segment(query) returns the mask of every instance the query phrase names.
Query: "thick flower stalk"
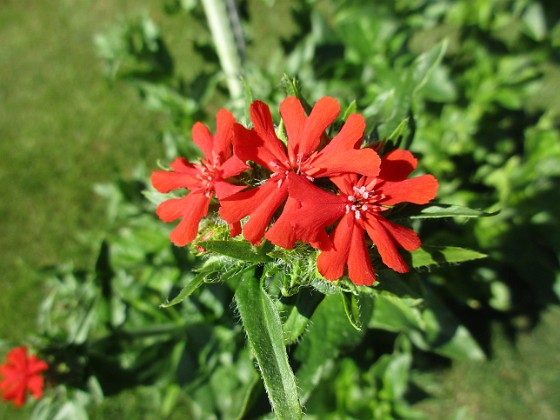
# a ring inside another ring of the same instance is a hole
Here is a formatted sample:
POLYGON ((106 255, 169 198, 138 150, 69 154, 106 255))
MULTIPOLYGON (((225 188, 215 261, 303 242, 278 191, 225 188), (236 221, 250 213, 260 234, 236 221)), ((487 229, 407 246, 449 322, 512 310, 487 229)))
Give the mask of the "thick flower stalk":
POLYGON ((369 254, 366 234, 378 250, 384 264, 398 272, 403 273, 410 270, 397 248, 412 251, 420 247, 421 241, 413 230, 391 222, 384 217, 384 212, 401 203, 426 204, 436 196, 438 181, 432 175, 423 175, 418 177, 407 179, 410 174, 417 166, 417 161, 409 151, 396 149, 389 153, 382 159, 380 172, 377 177, 361 176, 354 174, 347 174, 330 178, 339 189, 338 195, 297 182, 291 184, 290 195, 301 204, 300 208, 291 214, 290 218, 301 239, 312 244, 322 244, 322 251, 317 260, 318 271, 328 280, 337 280, 345 274, 345 268, 350 279, 357 285, 372 285, 376 279, 369 254), (325 240, 327 234, 325 229, 336 221, 340 220, 329 237, 330 243, 325 240))
MULTIPOLYGON (((194 240, 198 233, 198 227, 201 219, 207 215, 211 200, 215 196, 219 199, 225 198, 242 190, 247 187, 231 184, 228 179, 238 175, 248 168, 245 163, 232 153, 233 126, 235 122, 233 115, 228 111, 223 109, 218 112, 216 119, 217 123, 216 133, 213 137, 207 127, 200 123, 194 125, 192 131, 193 140, 201 150, 204 156, 198 164, 193 164, 182 158, 177 158, 171 165, 171 171, 158 170, 153 172, 151 178, 152 185, 160 192, 165 193, 179 189, 185 189, 190 192, 184 197, 166 200, 159 205, 156 211, 161 220, 165 222, 171 222, 182 219, 171 233, 170 238, 173 243, 179 246, 185 246, 194 240)), ((238 230, 240 226, 236 225, 231 230, 238 230)))
POLYGON ((12 400, 15 407, 20 407, 25 404, 28 391, 36 399, 42 399, 44 383, 44 379, 41 373, 48 369, 47 363, 41 360, 35 355, 27 356, 27 347, 21 346, 11 350, 7 356, 7 363, 0 365, 0 374, 2 378, 0 382, 0 392, 2 393, 4 401, 12 400))
POLYGON ((229 196, 221 201, 220 216, 231 224, 239 223, 244 217, 250 216, 243 229, 244 237, 253 244, 259 243, 264 236, 274 244, 290 249, 297 238, 297 232, 293 231, 289 220, 283 215, 265 232, 275 212, 285 203, 284 212, 290 212, 298 208, 298 203, 288 199, 291 180, 296 177, 310 188, 316 179, 349 173, 355 173, 373 177, 378 174, 380 159, 373 150, 360 149, 365 127, 363 116, 356 114, 350 115, 340 132, 331 140, 326 138, 325 131, 336 119, 340 111, 339 103, 333 98, 323 97, 315 105, 308 117, 299 101, 294 97, 288 97, 280 104, 280 112, 287 132, 287 146, 277 137, 270 110, 266 104, 256 101, 251 105, 250 111, 253 129, 249 130, 237 123, 234 128, 234 147, 235 155, 244 162, 251 161, 270 171, 269 177, 258 187, 229 196), (321 147, 325 139, 327 144, 321 147))

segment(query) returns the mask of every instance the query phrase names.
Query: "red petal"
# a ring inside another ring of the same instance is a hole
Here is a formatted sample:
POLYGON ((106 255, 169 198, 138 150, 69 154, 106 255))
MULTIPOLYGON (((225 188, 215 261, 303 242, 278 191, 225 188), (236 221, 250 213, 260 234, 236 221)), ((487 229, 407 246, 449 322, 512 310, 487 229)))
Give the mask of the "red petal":
POLYGON ((277 178, 271 178, 262 185, 249 191, 243 191, 220 201, 221 206, 219 210, 220 216, 230 224, 238 222, 249 214, 250 218, 244 227, 244 235, 247 240, 254 244, 258 243, 262 238, 268 224, 274 213, 287 197, 287 184, 284 180, 278 187, 278 182, 283 179, 279 177, 277 178))
POLYGON ((383 217, 379 216, 377 219, 384 227, 391 236, 400 246, 408 251, 413 251, 421 246, 421 242, 418 236, 414 230, 405 227, 391 222, 383 217))
POLYGON ((284 147, 278 139, 266 141, 253 130, 249 130, 238 124, 234 124, 234 153, 241 161, 245 162, 249 160, 269 169, 274 172, 278 169, 270 165, 272 162, 283 165, 288 159, 285 153, 284 147))
POLYGON ((27 370, 29 374, 37 374, 43 371, 48 370, 48 364, 45 362, 39 359, 35 356, 31 356, 28 361, 28 365, 27 370))
POLYGON ((289 141, 288 142, 288 146, 290 154, 290 158, 295 158, 294 146, 298 143, 299 139, 307 118, 304 110, 300 102, 297 98, 292 96, 283 100, 280 106, 280 111, 286 130, 289 141))
POLYGON ((240 222, 236 222, 236 223, 229 224, 230 228, 230 235, 233 239, 234 238, 239 235, 242 231, 240 222))
POLYGON ((353 283, 359 286, 365 285, 368 286, 372 285, 375 281, 375 275, 365 241, 364 229, 354 222, 353 229, 352 240, 350 244, 350 249, 348 257, 348 275, 353 283))
POLYGON ((368 149, 356 149, 361 142, 365 127, 365 122, 362 116, 357 114, 351 114, 337 136, 320 151, 316 158, 311 164, 315 170, 307 171, 310 176, 320 177, 331 176, 347 172, 350 173, 357 173, 374 177, 379 174, 381 160, 375 151, 368 149))
POLYGON ((155 189, 162 193, 167 193, 176 189, 185 188, 189 190, 197 188, 199 182, 196 178, 189 174, 188 174, 159 170, 152 172, 151 178, 151 182, 155 189))
POLYGON ((27 348, 24 346, 20 346, 13 349, 8 353, 7 358, 7 365, 11 365, 15 368, 21 370, 25 370, 27 365, 27 348))
POLYGON ((327 150, 348 149, 355 149, 359 147, 363 138, 364 131, 366 126, 364 118, 359 114, 351 114, 346 121, 339 132, 323 150, 327 150))
POLYGON ((297 239, 298 239, 295 234, 295 228, 293 224, 294 217, 297 217, 297 210, 301 207, 298 201, 292 198, 288 198, 281 215, 268 230, 264 237, 274 244, 285 249, 292 249, 297 239))
POLYGON ((233 137, 233 126, 235 122, 234 116, 228 111, 224 109, 220 109, 216 116, 216 132, 213 143, 213 149, 214 153, 224 160, 231 156, 231 148, 233 137))
POLYGON ((302 176, 291 173, 288 176, 288 186, 289 196, 301 203, 301 207, 292 216, 292 225, 294 225, 297 239, 318 246, 322 249, 330 248, 330 243, 327 239, 325 228, 329 226, 342 216, 345 212, 346 198, 325 191, 312 184, 302 176))
POLYGON ((241 191, 247 188, 247 186, 241 185, 242 186, 232 184, 228 182, 221 180, 216 180, 214 183, 214 187, 216 196, 219 200, 228 197, 241 191))
POLYGON ((359 150, 353 149, 348 149, 332 150, 328 152, 324 152, 324 148, 311 163, 312 169, 306 170, 306 174, 316 178, 334 176, 346 173, 356 173, 372 177, 376 177, 379 172, 380 159, 376 152, 370 149, 363 149, 359 150))
POLYGON ((209 205, 211 199, 202 194, 191 194, 180 200, 185 200, 183 203, 183 218, 170 235, 171 241, 178 246, 185 246, 197 237, 198 231, 198 226, 201 219, 207 214, 209 205))
POLYGON ((281 162, 287 159, 284 146, 281 141, 277 138, 271 114, 268 106, 262 102, 256 101, 251 104, 250 110, 251 118, 254 126, 254 130, 262 140, 264 146, 277 160, 281 162))
POLYGON ((395 182, 384 182, 377 187, 376 191, 385 195, 385 199, 380 200, 380 203, 388 205, 394 205, 399 203, 406 202, 417 204, 426 204, 436 196, 438 185, 438 181, 431 175, 423 175, 418 177, 395 182))
POLYGON ((32 395, 37 399, 41 398, 43 394, 44 380, 42 376, 38 375, 33 375, 35 376, 30 377, 27 382, 27 388, 32 395))
POLYGON ((23 406, 26 400, 26 390, 25 383, 21 382, 12 385, 8 391, 4 392, 3 397, 4 401, 13 400, 14 405, 17 407, 23 406))
POLYGON ((417 160, 409 150, 395 149, 384 156, 381 165, 381 170, 379 176, 381 178, 388 181, 397 181, 406 179, 417 166, 417 160))
POLYGON ((196 175, 197 171, 198 171, 197 168, 186 159, 181 157, 178 157, 170 164, 171 170, 180 173, 185 173, 189 174, 196 175))
POLYGON ((190 194, 186 196, 181 198, 171 199, 165 201, 159 204, 156 210, 156 213, 161 220, 165 222, 172 222, 183 216, 185 209, 189 206, 189 202, 193 199, 188 197, 201 194, 194 194, 190 194))
POLYGON ((227 178, 239 175, 242 172, 249 168, 245 163, 236 156, 232 156, 227 160, 220 166, 221 175, 223 178, 227 178))
POLYGON ((346 196, 354 194, 353 190, 353 186, 357 185, 358 179, 358 174, 352 173, 345 174, 339 175, 329 177, 330 180, 339 188, 340 194, 346 196))
POLYGON ((365 221, 366 230, 369 236, 377 247, 378 250, 384 264, 396 271, 402 273, 408 272, 409 270, 407 265, 403 258, 398 251, 396 246, 396 242, 383 225, 381 224, 376 216, 370 216, 365 221))
POLYGON ((331 235, 331 238, 333 242, 333 248, 330 250, 321 252, 317 259, 317 267, 322 276, 329 280, 339 280, 344 274, 344 269, 347 262, 351 244, 353 231, 353 223, 348 223, 347 217, 338 223, 331 235))
POLYGON ((219 210, 220 216, 229 223, 235 223, 247 216, 259 205, 270 192, 274 188, 273 184, 266 183, 261 186, 247 191, 243 191, 231 196, 220 200, 221 206, 219 210))
POLYGON ((275 181, 270 183, 274 189, 251 213, 248 221, 243 228, 243 233, 245 238, 254 245, 259 244, 272 217, 275 212, 285 200, 288 194, 286 182, 283 182, 279 188, 275 181))
POLYGON ((208 161, 212 161, 212 157, 213 143, 214 142, 213 137, 208 128, 203 124, 197 121, 192 128, 192 137, 193 141, 201 150, 208 161))
POLYGON ((340 111, 340 105, 336 99, 329 97, 323 97, 317 101, 306 121, 304 128, 300 135, 297 139, 290 139, 288 140, 296 155, 300 153, 308 155, 315 151, 319 145, 321 138, 327 127, 335 121, 340 111))

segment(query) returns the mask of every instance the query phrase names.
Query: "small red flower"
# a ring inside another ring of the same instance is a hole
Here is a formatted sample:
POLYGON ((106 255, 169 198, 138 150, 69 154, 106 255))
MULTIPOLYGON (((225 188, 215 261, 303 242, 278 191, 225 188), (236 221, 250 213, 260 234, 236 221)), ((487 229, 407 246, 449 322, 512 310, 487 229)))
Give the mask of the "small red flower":
POLYGON ((318 270, 327 279, 336 280, 342 277, 347 266, 349 278, 357 285, 372 285, 375 281, 375 275, 369 256, 365 235, 366 233, 377 248, 384 264, 398 272, 407 272, 409 268, 396 247, 401 247, 410 252, 420 247, 421 241, 413 230, 391 222, 383 216, 383 212, 400 203, 406 202, 418 204, 426 204, 436 196, 438 181, 432 175, 424 175, 414 178, 406 179, 416 167, 417 162, 410 152, 396 149, 382 158, 380 174, 376 177, 347 174, 331 178, 340 191, 338 196, 312 186, 304 185, 296 180, 290 184, 290 195, 300 203, 300 208, 295 209, 289 216, 298 239, 308 242, 322 250, 317 261, 318 270), (339 219, 340 220, 328 238, 324 229, 339 219))
MULTIPOLYGON (((250 131, 237 123, 234 128, 234 153, 243 161, 252 161, 271 171, 270 177, 261 185, 253 189, 230 196, 221 201, 220 216, 230 223, 238 223, 243 217, 250 216, 243 229, 244 237, 253 244, 257 244, 264 236, 275 244, 288 248, 293 247, 294 237, 293 233, 289 227, 291 222, 281 215, 265 236, 265 231, 274 213, 288 198, 290 180, 295 176, 311 187, 314 179, 350 173, 356 173, 374 177, 379 173, 380 157, 372 150, 359 148, 363 137, 365 122, 362 116, 357 114, 350 115, 339 133, 329 142, 325 135, 325 131, 336 119, 340 110, 339 102, 329 97, 323 97, 315 105, 308 117, 299 101, 294 97, 288 97, 280 104, 280 112, 287 131, 287 148, 276 134, 271 114, 267 105, 259 101, 252 102, 250 113, 254 128, 250 131), (328 141, 324 147, 320 147, 325 139, 328 141)), ((298 203, 288 199, 284 211, 297 208, 298 203)))
POLYGON ((2 377, 0 384, 0 391, 2 392, 4 401, 13 400, 13 404, 17 407, 23 406, 26 400, 26 394, 28 390, 36 399, 40 399, 43 395, 44 379, 40 373, 48 369, 48 364, 33 355, 29 357, 27 355, 27 348, 23 345, 10 351, 7 356, 7 363, 0 365, 0 373, 2 377))
MULTIPOLYGON (((199 164, 193 164, 182 158, 177 158, 171 165, 172 171, 166 171, 160 170, 152 172, 151 181, 155 189, 163 193, 182 188, 186 189, 191 192, 182 198, 170 199, 161 203, 156 211, 161 220, 168 222, 182 219, 175 229, 170 234, 171 241, 178 246, 185 246, 196 238, 200 221, 207 214, 210 202, 214 195, 219 199, 227 197, 242 190, 247 187, 234 185, 228 182, 228 178, 238 175, 249 167, 232 154, 233 127, 235 120, 232 114, 223 108, 217 114, 216 118, 217 124, 216 133, 213 137, 207 127, 200 123, 194 125, 192 131, 193 140, 203 152, 204 157, 199 164)), ((231 227, 234 232, 239 227, 231 227)))

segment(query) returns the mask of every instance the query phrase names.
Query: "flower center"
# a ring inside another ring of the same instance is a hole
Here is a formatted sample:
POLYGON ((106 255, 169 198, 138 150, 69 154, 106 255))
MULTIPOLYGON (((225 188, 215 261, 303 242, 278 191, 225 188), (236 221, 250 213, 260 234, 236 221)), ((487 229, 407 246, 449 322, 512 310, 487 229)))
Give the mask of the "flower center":
POLYGON ((200 188, 204 189, 206 197, 210 198, 214 192, 214 182, 216 175, 216 167, 203 161, 203 165, 200 165, 199 172, 197 176, 197 180, 199 181, 200 188))
POLYGON ((289 172, 289 169, 288 162, 285 162, 285 164, 281 164, 275 161, 270 161, 269 163, 269 167, 275 171, 271 174, 270 178, 276 178, 277 180, 277 185, 279 189, 281 187, 283 182, 286 178, 289 172))
POLYGON ((354 212, 354 217, 358 220, 362 219, 364 214, 368 212, 376 212, 385 210, 382 205, 376 204, 381 200, 386 197, 382 194, 378 194, 372 189, 368 190, 365 186, 358 187, 354 185, 353 190, 353 194, 347 196, 348 203, 346 206, 346 213, 354 212))

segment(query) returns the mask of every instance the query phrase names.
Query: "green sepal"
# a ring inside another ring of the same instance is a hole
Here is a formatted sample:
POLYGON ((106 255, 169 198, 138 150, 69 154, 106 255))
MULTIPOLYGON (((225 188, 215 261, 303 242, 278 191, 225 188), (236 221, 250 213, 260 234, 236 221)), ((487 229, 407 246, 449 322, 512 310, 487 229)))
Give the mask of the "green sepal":
POLYGON ((302 419, 302 411, 299 399, 294 375, 289 363, 284 341, 282 326, 279 314, 276 307, 255 276, 253 271, 247 271, 242 276, 241 281, 235 293, 235 299, 242 322, 247 335, 247 339, 258 363, 269 400, 277 419, 302 419))
POLYGON ((463 262, 486 258, 488 255, 476 251, 465 248, 450 246, 431 246, 425 245, 420 248, 412 252, 411 251, 412 265, 415 268, 426 267, 426 266, 446 264, 463 262))

